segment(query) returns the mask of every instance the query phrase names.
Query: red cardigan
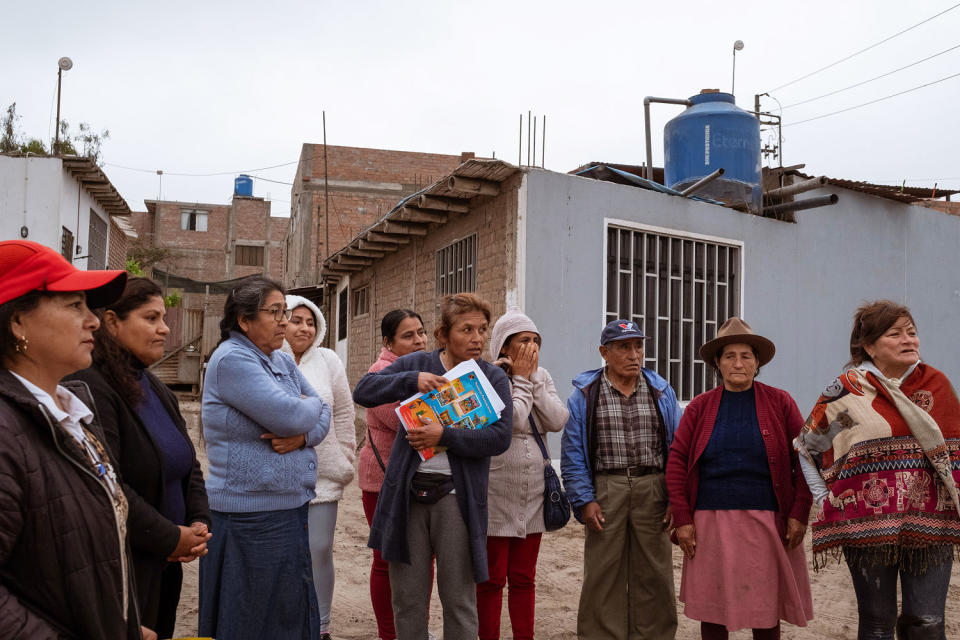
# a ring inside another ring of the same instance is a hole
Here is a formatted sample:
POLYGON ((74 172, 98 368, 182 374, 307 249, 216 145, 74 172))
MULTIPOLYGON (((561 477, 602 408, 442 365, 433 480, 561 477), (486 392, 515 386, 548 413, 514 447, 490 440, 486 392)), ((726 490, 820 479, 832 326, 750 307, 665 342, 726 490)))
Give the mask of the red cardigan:
MULTIPOLYGON (((770 473, 778 504, 778 525, 785 527, 787 517, 807 523, 812 502, 812 496, 799 466, 798 455, 792 444, 804 422, 795 402, 785 391, 754 381, 758 422, 767 453, 770 473)), ((666 482, 673 514, 673 526, 678 527, 693 523, 693 513, 697 497, 699 474, 698 462, 710 439, 719 407, 723 389, 722 385, 694 398, 684 411, 669 453, 666 471, 666 482)))

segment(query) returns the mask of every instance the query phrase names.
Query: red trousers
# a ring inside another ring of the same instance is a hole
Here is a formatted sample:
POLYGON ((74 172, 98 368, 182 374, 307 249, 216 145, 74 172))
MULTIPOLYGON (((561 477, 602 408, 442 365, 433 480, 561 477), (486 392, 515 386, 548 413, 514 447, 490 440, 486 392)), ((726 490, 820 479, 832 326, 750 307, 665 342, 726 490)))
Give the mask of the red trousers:
POLYGON ((536 568, 542 533, 534 533, 523 538, 509 537, 487 537, 488 568, 489 580, 477 585, 477 604, 480 640, 499 640, 503 589, 509 581, 508 608, 514 640, 532 640, 534 636, 535 588, 536 568))
MULTIPOLYGON (((395 640, 396 636, 392 606, 392 595, 389 577, 389 565, 382 557, 379 551, 375 549, 373 553, 373 560, 370 575, 370 594, 378 629, 378 635, 381 640, 395 640)), ((368 525, 372 524, 373 517, 379 494, 374 492, 362 491, 362 502, 368 525)))

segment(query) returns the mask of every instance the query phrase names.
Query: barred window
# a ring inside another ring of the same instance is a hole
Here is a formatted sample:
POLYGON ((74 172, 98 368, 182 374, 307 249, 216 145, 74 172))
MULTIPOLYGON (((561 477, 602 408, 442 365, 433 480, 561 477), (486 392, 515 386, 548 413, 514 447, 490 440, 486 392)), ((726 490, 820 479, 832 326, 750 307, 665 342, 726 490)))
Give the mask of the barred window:
POLYGON ((474 292, 476 288, 477 233, 455 242, 437 251, 436 256, 436 295, 447 295, 465 292, 474 292))
POLYGON ((72 231, 66 227, 62 227, 61 240, 61 255, 67 260, 72 262, 74 254, 74 235, 72 231))
POLYGON ((203 210, 181 209, 181 230, 207 232, 208 212, 203 210))
POLYGON ((605 318, 607 322, 620 318, 635 321, 645 332, 644 366, 655 370, 669 381, 681 401, 686 401, 720 383, 712 367, 699 358, 699 346, 715 337, 717 329, 730 316, 740 314, 741 246, 703 239, 610 225, 607 230, 606 300, 605 318))
POLYGON ((87 259, 87 270, 101 270, 106 268, 106 261, 107 239, 108 227, 107 222, 102 219, 91 209, 89 215, 89 229, 87 259))
POLYGON ((238 243, 235 247, 235 264, 243 266, 263 266, 264 262, 264 246, 258 246, 240 245, 238 243))
POLYGON ((347 308, 348 300, 348 289, 344 288, 340 292, 338 296, 337 323, 337 341, 344 340, 347 338, 347 322, 348 312, 347 308))
POLYGON ((369 287, 363 287, 353 291, 353 317, 357 317, 365 315, 369 313, 369 287))

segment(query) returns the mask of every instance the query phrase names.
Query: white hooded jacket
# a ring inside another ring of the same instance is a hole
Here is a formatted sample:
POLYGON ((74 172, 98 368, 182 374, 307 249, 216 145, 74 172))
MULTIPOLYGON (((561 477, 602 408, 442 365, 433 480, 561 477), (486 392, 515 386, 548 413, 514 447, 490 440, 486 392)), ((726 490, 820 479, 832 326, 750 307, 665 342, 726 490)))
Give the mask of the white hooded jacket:
MULTIPOLYGON (((316 497, 310 504, 339 501, 342 496, 343 488, 352 481, 355 472, 354 465, 356 447, 355 422, 355 408, 346 374, 342 363, 334 351, 319 346, 326 334, 326 320, 314 302, 300 296, 286 295, 286 306, 292 310, 304 305, 312 311, 316 319, 316 334, 313 344, 304 352, 298 365, 304 376, 322 399, 331 405, 333 413, 331 427, 323 441, 315 447, 317 458, 317 470, 316 497)), ((282 351, 294 355, 288 342, 284 340, 282 351)))

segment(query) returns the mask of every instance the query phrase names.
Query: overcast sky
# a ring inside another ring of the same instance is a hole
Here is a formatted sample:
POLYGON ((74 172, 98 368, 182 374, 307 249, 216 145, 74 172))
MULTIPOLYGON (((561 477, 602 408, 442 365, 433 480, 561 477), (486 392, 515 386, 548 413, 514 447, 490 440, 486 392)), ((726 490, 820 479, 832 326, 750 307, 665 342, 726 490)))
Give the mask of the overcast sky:
MULTIPOLYGON (((52 138, 58 57, 71 56, 75 66, 63 76, 61 116, 75 127, 82 120, 111 133, 102 151, 107 174, 135 211, 160 194, 156 169, 163 169, 162 198, 226 204, 232 192, 233 172, 293 162, 289 166, 254 172, 264 178, 290 183, 303 142, 322 142, 321 111, 326 110, 328 144, 454 154, 467 151, 517 162, 520 113, 547 114, 546 168, 564 172, 590 161, 640 164, 644 161, 643 96, 687 97, 709 87, 730 91, 733 41, 744 40, 745 48, 737 54, 736 91, 739 106, 752 109, 754 93, 770 92, 784 107, 871 79, 960 44, 960 8, 951 0, 905 3, 901 0, 782 2, 626 2, 502 1, 196 2, 10 2, 0 12, 5 27, 0 43, 0 107, 15 101, 25 136, 52 138), (944 11, 948 12, 902 35, 802 81, 773 90, 944 11), (177 177, 170 173, 229 173, 211 177, 177 177)), ((800 121, 857 105, 960 73, 959 48, 887 77, 784 111, 783 164, 807 163, 805 172, 865 181, 960 189, 959 77, 848 112, 804 123, 800 121)), ((272 197, 274 214, 289 213, 290 186, 255 180, 255 195, 272 197)), ((654 163, 662 165, 662 127, 681 108, 654 104, 654 163)), ((763 97, 763 110, 778 110, 776 101, 763 97)))

